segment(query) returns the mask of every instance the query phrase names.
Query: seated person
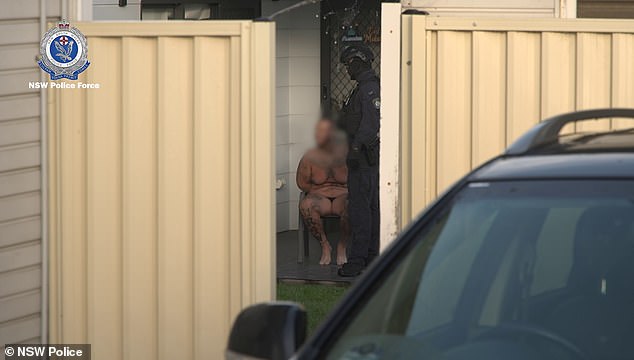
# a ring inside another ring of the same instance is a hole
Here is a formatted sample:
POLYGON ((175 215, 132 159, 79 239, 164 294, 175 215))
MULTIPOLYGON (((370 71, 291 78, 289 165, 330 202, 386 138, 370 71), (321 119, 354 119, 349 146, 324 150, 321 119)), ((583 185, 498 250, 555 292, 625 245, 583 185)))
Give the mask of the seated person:
POLYGON ((320 119, 316 125, 315 132, 316 147, 306 152, 302 158, 298 166, 296 182, 298 186, 306 195, 299 203, 300 212, 306 225, 314 237, 320 242, 322 250, 320 265, 329 265, 331 261, 331 246, 325 234, 321 217, 329 215, 336 215, 340 217, 342 235, 337 247, 337 264, 342 265, 347 261, 346 254, 346 243, 350 232, 347 211, 347 176, 346 157, 347 147, 344 140, 338 140, 333 122, 328 119, 320 119))

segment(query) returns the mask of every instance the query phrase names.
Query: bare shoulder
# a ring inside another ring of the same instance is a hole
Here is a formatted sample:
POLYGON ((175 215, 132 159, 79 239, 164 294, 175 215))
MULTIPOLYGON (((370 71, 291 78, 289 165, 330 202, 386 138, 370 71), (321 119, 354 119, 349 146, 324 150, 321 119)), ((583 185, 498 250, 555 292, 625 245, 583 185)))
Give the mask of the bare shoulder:
POLYGON ((312 164, 316 163, 321 162, 321 161, 323 157, 323 152, 320 150, 316 148, 312 148, 308 150, 307 150, 303 157, 302 156, 302 161, 305 162, 312 164))

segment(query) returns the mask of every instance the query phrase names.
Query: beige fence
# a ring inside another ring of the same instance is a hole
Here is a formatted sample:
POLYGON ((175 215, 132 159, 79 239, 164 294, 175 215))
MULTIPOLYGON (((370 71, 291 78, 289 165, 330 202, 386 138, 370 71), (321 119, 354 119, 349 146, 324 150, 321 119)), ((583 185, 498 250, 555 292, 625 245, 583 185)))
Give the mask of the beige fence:
POLYGON ((221 359, 231 321, 241 308, 255 302, 274 298, 274 177, 273 172, 274 24, 243 21, 206 22, 81 23, 76 25, 88 38, 90 66, 78 81, 85 83, 100 83, 100 89, 57 89, 50 92, 50 308, 50 343, 92 343, 94 359, 221 359))
MULTIPOLYGON (((505 19, 460 19, 406 15, 402 17, 401 126, 402 131, 401 166, 401 218, 407 222, 440 193, 471 169, 499 153, 515 139, 541 119, 552 115, 577 109, 604 107, 634 107, 634 21, 617 20, 505 19)), ((618 126, 618 119, 598 126, 618 126)), ((586 130, 595 125, 585 125, 578 130, 586 130)))

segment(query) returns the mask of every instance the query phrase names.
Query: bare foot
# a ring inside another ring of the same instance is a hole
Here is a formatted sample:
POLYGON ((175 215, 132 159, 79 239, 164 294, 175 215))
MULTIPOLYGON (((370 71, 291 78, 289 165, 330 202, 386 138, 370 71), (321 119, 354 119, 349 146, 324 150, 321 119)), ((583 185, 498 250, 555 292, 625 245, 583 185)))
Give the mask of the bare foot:
POLYGON ((322 253, 321 258, 319 264, 322 265, 330 265, 331 261, 331 255, 332 249, 330 245, 326 240, 322 244, 322 253))
POLYGON ((337 247, 337 265, 341 266, 347 262, 346 249, 346 247, 340 242, 337 247))

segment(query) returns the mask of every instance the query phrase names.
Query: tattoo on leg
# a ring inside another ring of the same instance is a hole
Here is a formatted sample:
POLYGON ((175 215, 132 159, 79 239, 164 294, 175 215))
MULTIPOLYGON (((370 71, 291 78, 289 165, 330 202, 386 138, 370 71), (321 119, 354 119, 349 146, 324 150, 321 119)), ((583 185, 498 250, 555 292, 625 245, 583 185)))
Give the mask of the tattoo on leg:
POLYGON ((322 251, 321 258, 319 262, 320 265, 327 265, 331 263, 331 247, 326 237, 321 220, 321 209, 318 203, 313 203, 308 206, 302 206, 300 210, 304 223, 314 237, 318 240, 321 245, 322 251))
POLYGON ((319 225, 313 217, 314 211, 313 213, 314 206, 309 208, 301 208, 301 212, 304 222, 306 226, 314 237, 320 242, 322 241, 321 233, 319 225))
POLYGON ((307 221, 308 224, 307 225, 311 233, 317 240, 321 242, 321 234, 318 227, 315 223, 312 218, 308 218, 307 221))

